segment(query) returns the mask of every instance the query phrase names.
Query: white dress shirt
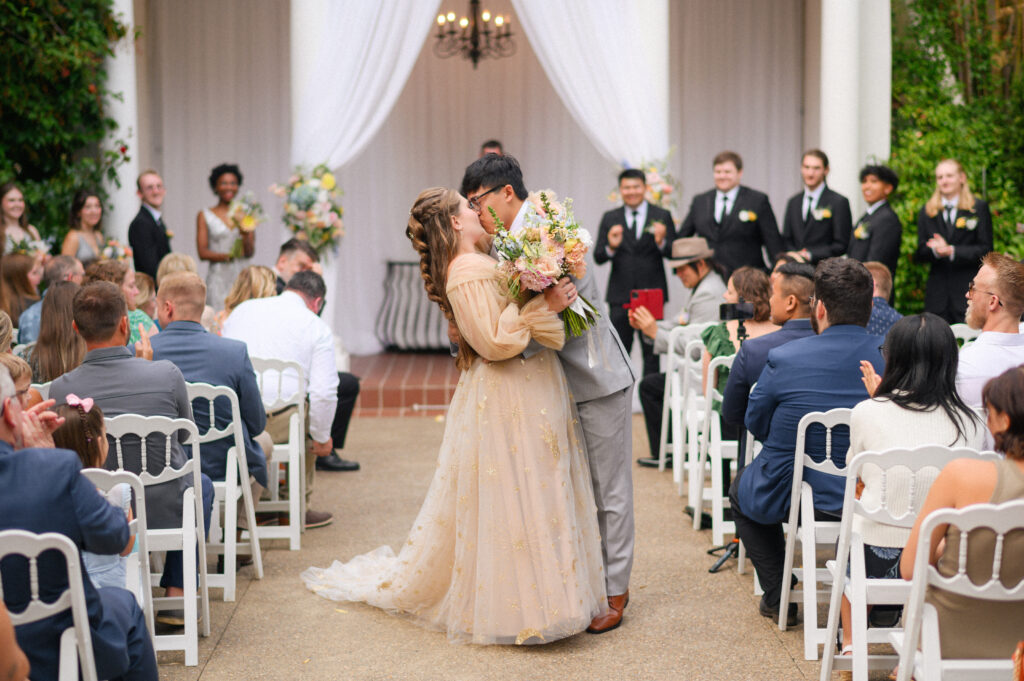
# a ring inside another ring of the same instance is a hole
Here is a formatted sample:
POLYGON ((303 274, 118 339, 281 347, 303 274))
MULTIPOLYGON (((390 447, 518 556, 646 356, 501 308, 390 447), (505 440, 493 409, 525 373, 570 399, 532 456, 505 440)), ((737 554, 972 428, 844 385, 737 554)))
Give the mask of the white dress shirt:
POLYGON ((816 209, 821 196, 826 186, 825 182, 821 182, 818 187, 812 190, 805 186, 804 193, 803 213, 802 214, 804 220, 807 220, 810 213, 816 209), (808 199, 810 199, 810 203, 808 207, 808 199))
POLYGON ((161 211, 143 202, 142 204, 151 214, 156 222, 159 223, 161 216, 161 211))
POLYGON ((1017 333, 1007 333, 983 331, 976 340, 960 350, 956 383, 959 394, 969 407, 982 407, 982 389, 988 380, 1024 363, 1024 335, 1017 333))
POLYGON ((715 205, 715 214, 716 222, 721 223, 727 215, 731 213, 735 208, 736 201, 739 190, 739 184, 728 191, 724 193, 720 191, 716 190, 715 205), (723 195, 727 201, 724 207, 722 201, 723 195), (726 206, 729 210, 728 214, 723 212, 726 206))
MULTIPOLYGON (((277 296, 246 301, 235 308, 225 322, 222 333, 224 337, 240 340, 247 344, 250 357, 294 361, 301 365, 306 376, 309 400, 309 434, 315 442, 325 442, 329 439, 337 402, 338 375, 335 363, 333 336, 327 324, 307 308, 302 297, 294 291, 287 290, 277 296)), ((268 381, 264 387, 263 402, 270 405, 278 398, 277 381, 268 381)), ((285 374, 282 383, 284 394, 295 393, 297 378, 285 374)))

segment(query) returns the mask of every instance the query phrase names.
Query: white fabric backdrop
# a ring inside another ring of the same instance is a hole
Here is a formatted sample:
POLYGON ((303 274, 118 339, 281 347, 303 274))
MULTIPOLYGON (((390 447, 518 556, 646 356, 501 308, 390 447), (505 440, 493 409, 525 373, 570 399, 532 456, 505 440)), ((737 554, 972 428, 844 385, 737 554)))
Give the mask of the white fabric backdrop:
POLYGON ((599 150, 612 162, 633 166, 665 156, 669 150, 668 127, 668 0, 649 0, 629 3, 616 0, 582 3, 513 0, 513 4, 534 51, 562 100, 599 150), (651 20, 643 22, 639 11, 647 12, 651 20))
POLYGON ((385 2, 367 2, 363 0, 334 0, 328 4, 324 25, 318 28, 321 32, 320 48, 308 81, 292 89, 299 95, 292 135, 292 160, 294 164, 313 164, 324 162, 332 169, 346 164, 363 149, 387 118, 395 101, 403 89, 428 31, 432 26, 440 0, 389 0, 385 2))
MULTIPOLYGON (((444 60, 433 57, 431 38, 421 48, 405 88, 381 128, 338 175, 344 194, 346 236, 339 251, 335 278, 327 284, 338 331, 350 351, 359 354, 379 351, 373 325, 382 299, 386 260, 412 260, 415 255, 404 236, 409 207, 422 188, 439 185, 458 187, 465 166, 476 158, 480 141, 497 136, 522 163, 529 188, 550 188, 574 198, 583 224, 596 229, 619 168, 597 149, 556 94, 513 13, 512 26, 519 51, 513 57, 473 66, 458 58, 444 60)), ((141 165, 161 168, 168 188, 165 218, 176 234, 171 247, 195 255, 195 212, 214 201, 205 181, 210 168, 222 161, 238 161, 245 174, 245 188, 254 190, 273 219, 280 215, 281 201, 266 191, 269 184, 287 178, 290 168, 289 4, 272 0, 179 0, 174 3, 137 0, 136 17, 142 32, 139 60, 141 165)), ((802 58, 801 0, 721 0, 715 3, 689 0, 670 3, 670 141, 678 148, 670 166, 683 183, 680 205, 672 213, 681 221, 692 195, 711 187, 710 159, 717 151, 731 146, 745 157, 744 183, 768 192, 778 213, 799 184, 802 58)), ((258 231, 255 262, 272 266, 285 233, 277 222, 258 231)), ((670 309, 679 307, 682 289, 673 278, 670 309)), ((489 2, 492 12, 511 13, 509 0, 489 2)), ((591 269, 602 290, 608 277, 607 266, 591 269)), ((447 0, 441 9, 461 9, 461 3, 447 0)))

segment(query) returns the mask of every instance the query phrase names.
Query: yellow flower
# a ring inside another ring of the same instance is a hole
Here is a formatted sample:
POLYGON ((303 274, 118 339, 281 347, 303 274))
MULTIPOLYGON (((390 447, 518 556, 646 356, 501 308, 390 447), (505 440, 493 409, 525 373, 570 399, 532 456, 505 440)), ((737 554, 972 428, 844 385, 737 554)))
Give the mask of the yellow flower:
POLYGON ((256 226, 256 222, 255 218, 251 215, 245 215, 242 219, 240 224, 243 231, 249 232, 253 230, 256 226))
POLYGON ((822 219, 827 219, 832 217, 832 213, 830 209, 829 208, 825 208, 821 210, 822 219))
POLYGON ((336 182, 335 178, 332 173, 328 172, 321 177, 321 187, 326 190, 330 191, 336 186, 336 182))
POLYGON ((955 227, 959 229, 966 227, 966 218, 962 216, 957 219, 955 223, 955 227))

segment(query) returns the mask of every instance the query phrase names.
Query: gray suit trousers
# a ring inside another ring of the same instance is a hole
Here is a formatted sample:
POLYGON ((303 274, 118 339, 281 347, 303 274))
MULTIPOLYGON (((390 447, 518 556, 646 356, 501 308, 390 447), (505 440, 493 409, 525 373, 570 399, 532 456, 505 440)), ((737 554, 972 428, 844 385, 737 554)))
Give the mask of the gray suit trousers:
POLYGON ((634 528, 631 451, 632 453, 631 387, 603 397, 576 404, 586 443, 601 536, 608 596, 616 596, 625 593, 628 588, 633 558, 634 528))

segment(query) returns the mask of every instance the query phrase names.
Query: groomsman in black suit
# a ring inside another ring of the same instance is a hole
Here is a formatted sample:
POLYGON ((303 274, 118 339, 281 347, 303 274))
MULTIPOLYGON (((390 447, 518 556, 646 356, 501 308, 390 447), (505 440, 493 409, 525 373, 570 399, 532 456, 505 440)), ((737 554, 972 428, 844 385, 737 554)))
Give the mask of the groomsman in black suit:
POLYGON ((981 258, 993 249, 992 221, 988 203, 974 197, 968 186, 966 175, 957 160, 948 159, 939 163, 936 169, 937 189, 919 213, 917 222, 918 234, 917 262, 930 263, 931 267, 925 294, 925 309, 938 315, 950 323, 961 323, 965 321, 966 303, 965 294, 979 266, 981 258))
POLYGON ((829 171, 828 155, 818 149, 810 149, 803 155, 801 168, 804 190, 789 199, 784 217, 782 235, 785 249, 799 255, 806 261, 812 264, 829 257, 837 257, 844 254, 849 244, 852 219, 850 205, 847 198, 828 188, 825 181, 829 171))
POLYGON ((170 252, 169 234, 161 216, 161 210, 165 195, 165 189, 161 177, 155 170, 149 169, 144 171, 137 179, 137 193, 142 202, 139 212, 130 224, 128 234, 129 244, 132 250, 135 270, 149 275, 155 280, 159 261, 170 252))
POLYGON ((899 257, 902 232, 902 226, 895 212, 887 202, 887 197, 898 187, 898 177, 894 171, 883 165, 866 165, 860 172, 862 195, 867 206, 865 214, 859 219, 854 227, 847 253, 849 257, 861 262, 878 261, 887 266, 895 279, 899 257))
MULTIPOLYGON (((630 292, 635 289, 662 289, 664 300, 668 301, 667 282, 663 260, 671 255, 671 245, 675 238, 675 225, 670 212, 645 200, 646 180, 644 172, 639 169, 626 169, 619 174, 619 189, 624 205, 605 213, 602 218, 594 251, 594 259, 597 264, 612 262, 606 297, 610 310, 609 320, 619 335, 628 354, 632 347, 635 331, 629 324, 628 313, 622 306, 630 301, 630 292)), ((659 361, 650 344, 641 342, 644 370, 644 375, 659 372, 659 361)))
POLYGON ((783 243, 768 197, 763 193, 740 185, 742 174, 742 158, 734 152, 724 150, 713 159, 713 168, 715 189, 694 197, 687 216, 677 235, 681 237, 699 236, 705 238, 715 254, 716 261, 726 270, 725 279, 743 265, 766 269, 762 248, 766 249, 771 260, 783 249, 783 243))

